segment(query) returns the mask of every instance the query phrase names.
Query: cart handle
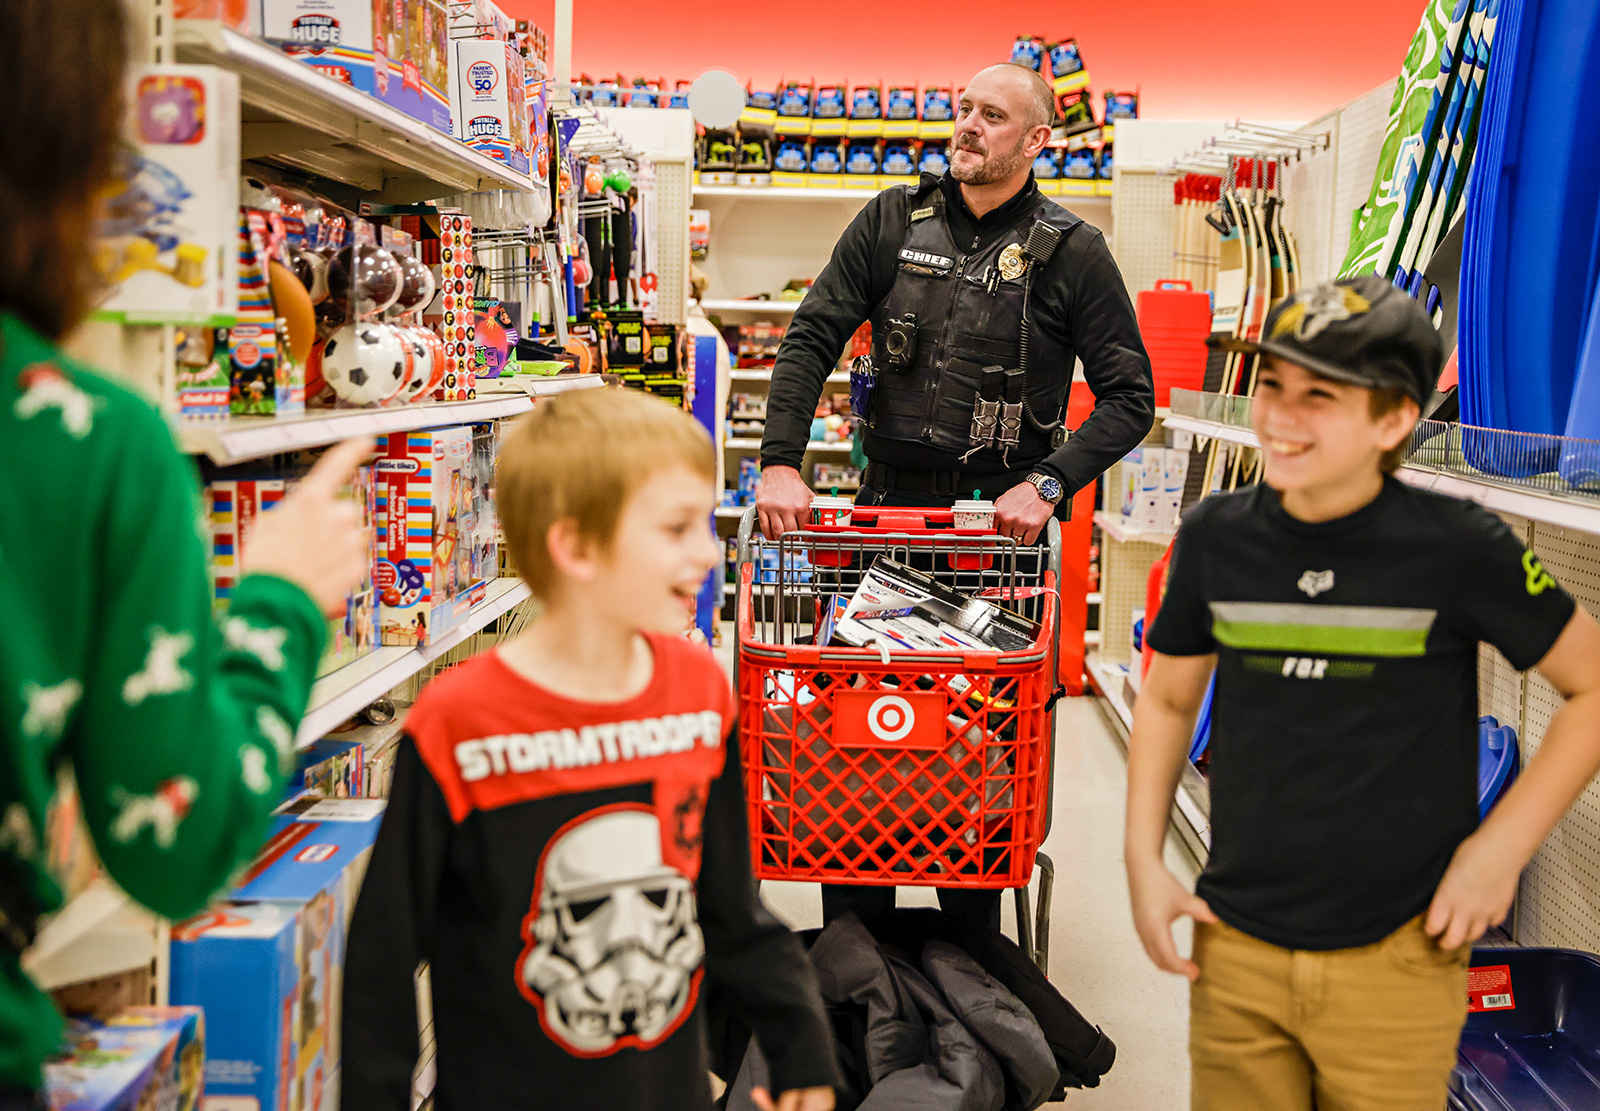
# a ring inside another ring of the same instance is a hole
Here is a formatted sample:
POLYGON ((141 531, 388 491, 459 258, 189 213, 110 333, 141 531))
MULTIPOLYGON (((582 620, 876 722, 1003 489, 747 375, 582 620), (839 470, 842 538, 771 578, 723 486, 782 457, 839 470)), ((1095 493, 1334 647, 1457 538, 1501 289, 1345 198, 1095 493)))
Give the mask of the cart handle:
MULTIPOLYGON (((951 508, 857 506, 852 508, 847 524, 832 527, 850 530, 870 530, 904 532, 930 532, 955 530, 954 512, 951 508)), ((959 530, 965 534, 995 534, 996 530, 992 527, 983 529, 965 528, 959 530)), ((810 529, 819 531, 830 527, 812 525, 810 529)))

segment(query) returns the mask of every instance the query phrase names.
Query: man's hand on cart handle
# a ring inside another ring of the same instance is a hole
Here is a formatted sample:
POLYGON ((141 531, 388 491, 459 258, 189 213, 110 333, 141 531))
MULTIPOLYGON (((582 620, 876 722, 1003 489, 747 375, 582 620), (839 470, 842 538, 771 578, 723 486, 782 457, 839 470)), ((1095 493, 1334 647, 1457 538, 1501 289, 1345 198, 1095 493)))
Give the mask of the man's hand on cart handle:
POLYGON ((1010 489, 995 500, 997 532, 1002 536, 1014 537, 1023 545, 1033 545, 1055 511, 1055 506, 1041 497, 1037 488, 1030 483, 1024 482, 1010 489))
POLYGON ((799 530, 807 524, 814 492, 805 482, 796 468, 775 465, 763 468, 756 493, 756 504, 763 534, 768 540, 776 540, 787 532, 799 530))
POLYGON ((774 1102, 766 1089, 755 1086, 751 1091, 752 1100, 761 1111, 833 1111, 835 1104, 835 1093, 831 1087, 817 1087, 787 1090, 774 1102))
POLYGON ((1200 969, 1192 960, 1183 958, 1178 951, 1172 934, 1172 924, 1180 917, 1187 915, 1199 922, 1217 923, 1218 919, 1205 902, 1182 885, 1165 865, 1159 859, 1141 864, 1129 860, 1128 869, 1133 917, 1139 937, 1148 956, 1160 969, 1184 976, 1192 982, 1198 979, 1200 969))

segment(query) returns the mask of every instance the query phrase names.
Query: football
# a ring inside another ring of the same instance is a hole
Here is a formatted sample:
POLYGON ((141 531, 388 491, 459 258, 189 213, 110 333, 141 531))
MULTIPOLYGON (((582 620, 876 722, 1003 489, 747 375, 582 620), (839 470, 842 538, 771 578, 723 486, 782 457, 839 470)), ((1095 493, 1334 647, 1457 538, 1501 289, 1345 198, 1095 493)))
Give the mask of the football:
POLYGON ((364 406, 383 404, 400 393, 409 380, 412 355, 407 339, 394 327, 376 322, 360 322, 342 327, 326 340, 323 346, 321 365, 322 376, 341 401, 351 405, 364 406))

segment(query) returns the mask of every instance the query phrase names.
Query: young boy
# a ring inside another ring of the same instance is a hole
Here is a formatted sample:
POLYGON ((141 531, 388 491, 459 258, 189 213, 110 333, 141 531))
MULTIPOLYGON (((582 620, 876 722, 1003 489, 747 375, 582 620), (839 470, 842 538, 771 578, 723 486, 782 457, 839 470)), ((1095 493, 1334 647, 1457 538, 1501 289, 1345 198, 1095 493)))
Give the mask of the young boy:
POLYGON ((342 1105, 352 1111, 408 1111, 418 1044, 413 976, 421 960, 431 963, 439 1111, 706 1109, 710 1104, 705 1025, 697 1005, 704 975, 714 976, 736 1000, 771 1063, 779 1111, 831 1111, 836 1069, 820 997, 798 941, 758 900, 748 855, 744 796, 728 683, 708 649, 683 639, 702 582, 722 553, 706 526, 713 508, 713 446, 689 416, 645 395, 606 388, 544 400, 505 437, 497 478, 497 503, 510 556, 543 609, 526 633, 432 680, 408 716, 388 809, 351 926, 345 977, 342 1105))
POLYGON ((1391 477, 1442 364, 1439 341, 1422 309, 1382 279, 1371 276, 1309 288, 1276 306, 1267 321, 1252 419, 1264 456, 1264 484, 1201 502, 1180 527, 1165 598, 1149 636, 1155 657, 1138 700, 1130 747, 1126 857, 1136 929, 1152 961, 1191 980, 1192 1108, 1203 1111, 1432 1111, 1442 1107, 1465 1012, 1469 944, 1509 911, 1523 866, 1600 766, 1600 631, 1497 517, 1471 504, 1412 488, 1391 477), (1479 641, 1495 645, 1517 669, 1535 666, 1567 699, 1518 782, 1480 827, 1476 795, 1479 641), (1164 832, 1194 720, 1215 666, 1210 774, 1212 849, 1194 896, 1161 863, 1164 832), (1193 962, 1178 956, 1171 926, 1183 914, 1196 919, 1193 962))

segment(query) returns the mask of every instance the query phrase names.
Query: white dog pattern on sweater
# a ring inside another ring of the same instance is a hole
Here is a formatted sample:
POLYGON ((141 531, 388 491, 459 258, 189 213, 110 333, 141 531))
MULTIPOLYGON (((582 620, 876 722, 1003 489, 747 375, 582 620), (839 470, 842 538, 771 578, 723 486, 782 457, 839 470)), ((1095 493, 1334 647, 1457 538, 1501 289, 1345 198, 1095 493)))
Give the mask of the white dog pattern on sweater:
POLYGON ((159 848, 168 849, 174 844, 178 825, 188 816, 199 793, 198 783, 188 776, 178 776, 159 783, 151 795, 135 795, 118 786, 112 788, 112 801, 119 811, 109 830, 112 839, 121 845, 130 842, 148 827, 153 831, 155 843, 159 848))
POLYGON ((223 632, 226 645, 232 650, 245 652, 255 657, 270 671, 281 671, 285 665, 284 647, 289 634, 285 628, 258 628, 239 617, 230 617, 223 623, 223 632))
POLYGON ((194 677, 182 668, 180 661, 194 646, 194 636, 185 632, 170 634, 158 626, 150 629, 150 646, 143 669, 129 676, 123 685, 122 696, 128 706, 137 706, 153 695, 170 694, 185 690, 193 685, 194 677))
POLYGON ((68 679, 46 688, 32 682, 23 683, 22 693, 27 705, 21 725, 21 733, 26 737, 55 739, 60 737, 72 710, 81 698, 83 691, 82 683, 74 679, 68 679))
POLYGON ((17 380, 23 391, 13 406, 17 419, 28 420, 52 408, 59 412, 63 430, 74 439, 81 440, 87 437, 93 428, 94 414, 103 403, 77 387, 56 367, 45 364, 34 364, 21 371, 17 380))

